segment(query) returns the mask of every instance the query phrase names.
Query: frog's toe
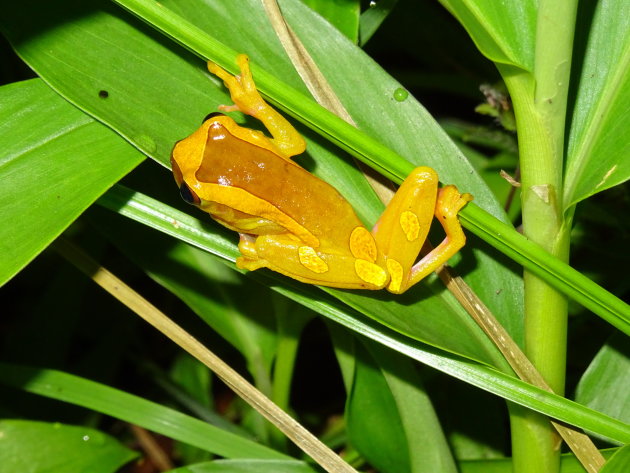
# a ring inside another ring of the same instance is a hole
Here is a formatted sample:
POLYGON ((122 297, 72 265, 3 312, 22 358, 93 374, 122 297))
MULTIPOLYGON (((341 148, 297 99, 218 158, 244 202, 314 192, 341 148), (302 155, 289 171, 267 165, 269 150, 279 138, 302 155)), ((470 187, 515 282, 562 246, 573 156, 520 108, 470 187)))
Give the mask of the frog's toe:
POLYGON ((444 218, 451 217, 449 218, 455 217, 464 206, 469 202, 473 200, 473 195, 466 193, 460 194, 455 185, 447 185, 439 190, 438 200, 436 208, 441 210, 440 214, 444 218))
POLYGON ((244 257, 239 257, 236 261, 236 266, 240 269, 245 269, 249 271, 253 271, 261 268, 268 267, 268 263, 264 260, 260 259, 255 259, 255 260, 244 257))

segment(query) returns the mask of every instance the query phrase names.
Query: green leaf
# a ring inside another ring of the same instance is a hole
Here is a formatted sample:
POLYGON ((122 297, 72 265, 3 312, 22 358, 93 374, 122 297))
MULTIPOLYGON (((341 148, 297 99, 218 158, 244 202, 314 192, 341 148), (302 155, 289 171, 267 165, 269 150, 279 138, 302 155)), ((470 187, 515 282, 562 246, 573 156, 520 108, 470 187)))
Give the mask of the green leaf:
POLYGON ((536 27, 536 0, 527 0, 515 2, 502 2, 483 0, 439 0, 443 5, 457 18, 467 31, 481 52, 492 61, 502 64, 511 65, 532 72, 534 64, 534 50, 536 27))
POLYGON ((137 453, 123 446, 110 436, 91 428, 52 423, 18 420, 0 420, 0 434, 2 446, 0 450, 0 464, 4 472, 37 473, 115 473, 121 466, 137 457, 137 453))
POLYGON ((222 456, 231 458, 287 459, 287 456, 249 440, 163 406, 102 384, 58 371, 34 368, 4 363, 0 363, 0 369, 3 374, 0 383, 40 395, 82 406, 145 428, 222 456))
POLYGON ((417 373, 415 363, 377 344, 364 341, 364 346, 359 343, 355 344, 355 372, 346 407, 347 427, 351 443, 377 470, 386 472, 441 473, 458 471, 436 414, 417 373))
POLYGON ((353 43, 357 43, 359 35, 359 26, 360 0, 300 0, 305 4, 318 13, 328 21, 353 43))
POLYGON ((0 146, 3 152, 0 162, 0 202, 5 223, 0 230, 0 285, 6 282, 36 256, 104 192, 139 163, 144 157, 109 129, 91 119, 55 94, 38 79, 0 87, 0 146))
POLYGON ((621 334, 617 334, 608 341, 599 351, 583 375, 577 387, 575 398, 577 402, 606 414, 630 425, 630 380, 630 347, 628 343, 628 338, 621 334))
POLYGON ((627 3, 623 0, 607 0, 598 2, 585 2, 578 14, 582 23, 578 23, 576 49, 583 58, 574 69, 578 73, 572 79, 576 92, 574 108, 570 123, 565 180, 564 208, 568 209, 589 196, 630 179, 630 135, 627 131, 630 102, 630 15, 623 13, 628 12, 627 3))
POLYGON ((115 130, 147 155, 156 156, 166 165, 174 142, 189 132, 191 119, 198 124, 207 113, 209 103, 215 103, 226 97, 217 90, 213 95, 206 75, 198 65, 193 64, 194 58, 184 51, 173 52, 160 43, 157 33, 136 30, 140 25, 138 21, 117 14, 121 10, 109 2, 59 2, 55 8, 38 0, 29 0, 18 8, 10 7, 3 15, 2 28, 21 57, 54 89, 75 104, 115 130), (101 91, 107 92, 107 98, 103 98, 101 91), (54 49, 55 54, 44 53, 54 49), (35 15, 28 12, 38 11, 35 15))
POLYGON ((602 473, 627 473, 630 469, 630 445, 626 445, 626 446, 620 449, 608 460, 604 466, 600 471, 602 473))
POLYGON ((296 460, 216 460, 216 461, 194 464, 168 471, 168 473, 313 473, 316 471, 304 462, 296 460))

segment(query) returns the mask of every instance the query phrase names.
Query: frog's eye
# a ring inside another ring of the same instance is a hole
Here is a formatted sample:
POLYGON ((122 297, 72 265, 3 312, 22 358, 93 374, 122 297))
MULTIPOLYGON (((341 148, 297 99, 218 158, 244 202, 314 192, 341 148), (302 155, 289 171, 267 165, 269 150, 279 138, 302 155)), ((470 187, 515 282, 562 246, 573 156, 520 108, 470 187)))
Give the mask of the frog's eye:
POLYGON ((190 189, 188 185, 184 181, 180 186, 180 194, 183 200, 188 203, 192 205, 200 205, 200 200, 196 193, 190 189))
POLYGON ((226 116, 222 113, 218 112, 214 112, 209 114, 203 119, 202 124, 208 120, 219 116, 226 116))

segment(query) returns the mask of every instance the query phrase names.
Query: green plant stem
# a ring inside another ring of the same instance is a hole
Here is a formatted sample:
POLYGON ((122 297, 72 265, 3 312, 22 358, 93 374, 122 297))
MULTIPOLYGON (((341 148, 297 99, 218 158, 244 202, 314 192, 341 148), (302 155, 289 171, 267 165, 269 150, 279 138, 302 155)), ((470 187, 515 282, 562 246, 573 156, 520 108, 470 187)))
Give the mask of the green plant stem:
MULTIPOLYGON (((553 0, 541 0, 538 5, 534 75, 503 66, 502 71, 513 100, 518 129, 522 187, 523 230, 527 237, 563 261, 568 262, 570 239, 570 223, 565 221, 562 208, 565 119, 577 4, 576 0, 560 2, 553 0)), ((565 296, 532 273, 524 271, 525 295, 525 352, 552 389, 560 395, 564 392, 566 359, 567 302, 565 296)), ((513 430, 513 451, 514 471, 518 473, 543 471, 551 473, 559 471, 559 442, 556 434, 546 418, 530 411, 524 412, 520 408, 515 410, 513 430)))

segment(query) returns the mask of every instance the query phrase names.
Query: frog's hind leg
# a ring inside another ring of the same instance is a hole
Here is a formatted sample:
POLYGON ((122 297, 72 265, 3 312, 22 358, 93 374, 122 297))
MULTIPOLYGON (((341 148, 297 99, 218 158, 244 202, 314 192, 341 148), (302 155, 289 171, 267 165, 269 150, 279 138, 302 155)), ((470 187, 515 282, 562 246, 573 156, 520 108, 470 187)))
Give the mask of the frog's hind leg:
POLYGON ((418 167, 412 171, 402 184, 379 219, 372 232, 379 250, 385 256, 385 264, 390 280, 387 290, 394 293, 402 293, 410 286, 412 268, 425 241, 429 231, 435 209, 437 195, 438 179, 436 172, 428 167, 418 167))
POLYGON ((435 216, 445 231, 446 235, 442 242, 412 267, 409 282, 409 286, 413 285, 437 269, 444 264, 465 245, 466 238, 458 218, 459 211, 469 202, 474 198, 469 194, 460 194, 455 185, 447 185, 439 190, 438 197, 435 209, 435 216))
POLYGON ((223 105, 219 107, 223 112, 240 111, 261 121, 269 131, 273 137, 270 141, 285 159, 300 154, 306 149, 305 141, 293 126, 280 114, 268 104, 263 99, 258 92, 249 67, 249 60, 246 55, 242 54, 236 58, 240 69, 240 75, 233 76, 216 64, 208 62, 208 70, 222 79, 229 90, 234 105, 230 106, 223 105))
POLYGON ((468 194, 460 195, 455 186, 446 186, 438 191, 438 176, 433 169, 426 167, 417 167, 404 181, 379 220, 372 233, 379 249, 385 257, 385 264, 390 277, 390 281, 387 290, 393 293, 402 293, 432 272, 457 252, 465 244, 465 237, 457 217, 459 210, 473 197, 468 194), (446 237, 442 243, 417 263, 415 262, 428 234, 434 216, 439 220, 446 233, 446 237))

